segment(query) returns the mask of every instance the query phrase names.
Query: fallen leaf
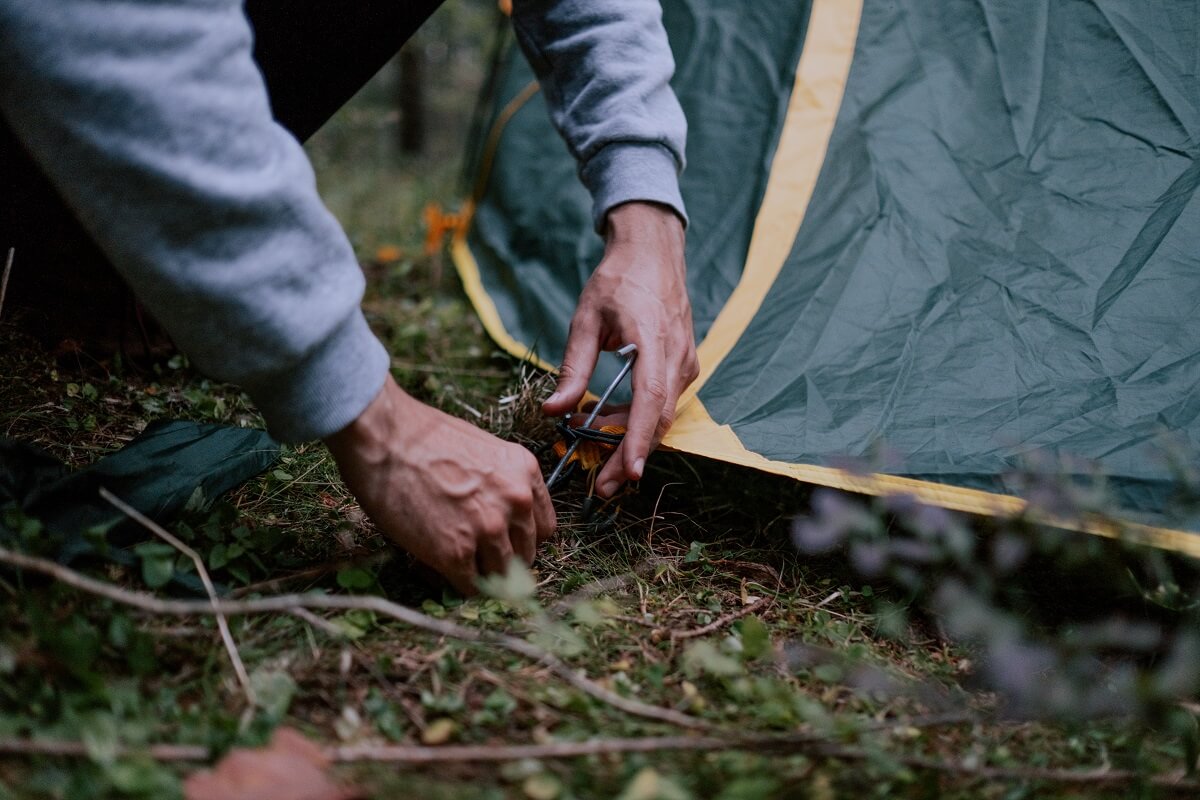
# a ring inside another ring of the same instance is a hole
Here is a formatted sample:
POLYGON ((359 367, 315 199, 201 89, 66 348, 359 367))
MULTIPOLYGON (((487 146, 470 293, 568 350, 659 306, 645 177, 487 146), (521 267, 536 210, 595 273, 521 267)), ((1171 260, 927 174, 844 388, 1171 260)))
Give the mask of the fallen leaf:
POLYGON ((541 773, 529 777, 522 783, 522 792, 531 800, 556 800, 562 793, 562 785, 558 778, 548 773, 541 773))
POLYGON ((317 745, 292 729, 280 728, 275 733, 269 745, 264 748, 237 748, 229 752, 213 769, 194 773, 184 783, 185 800, 354 800, 365 796, 358 790, 338 784, 327 774, 329 760, 317 745))
POLYGON ((439 718, 428 725, 421 735, 421 740, 423 744, 433 746, 444 744, 448 741, 455 732, 457 727, 454 721, 448 718, 439 718))

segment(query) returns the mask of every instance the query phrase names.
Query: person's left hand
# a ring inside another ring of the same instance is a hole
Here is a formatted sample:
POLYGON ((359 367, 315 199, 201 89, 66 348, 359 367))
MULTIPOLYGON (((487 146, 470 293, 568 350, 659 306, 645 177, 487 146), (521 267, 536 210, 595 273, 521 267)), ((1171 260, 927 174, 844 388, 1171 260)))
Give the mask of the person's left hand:
POLYGON ((673 423, 678 398, 698 374, 691 311, 686 288, 683 221, 667 206, 632 201, 612 208, 607 215, 605 255, 582 292, 571 326, 557 388, 543 406, 544 413, 559 416, 575 409, 584 395, 601 350, 615 350, 631 342, 639 347, 632 377, 633 392, 626 437, 599 474, 596 484, 601 496, 611 497, 624 481, 641 479, 646 458, 673 423))

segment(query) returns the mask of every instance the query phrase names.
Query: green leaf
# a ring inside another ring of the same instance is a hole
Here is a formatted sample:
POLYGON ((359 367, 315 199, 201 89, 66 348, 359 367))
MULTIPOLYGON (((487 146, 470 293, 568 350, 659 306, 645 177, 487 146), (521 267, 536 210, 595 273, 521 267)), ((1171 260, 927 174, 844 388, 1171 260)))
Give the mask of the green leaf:
POLYGON ((830 684, 838 684, 843 678, 843 671, 837 664, 819 664, 812 670, 815 677, 824 682, 830 684))
POLYGON ((81 739, 88 756, 93 762, 100 764, 111 764, 116 758, 119 749, 118 726, 112 715, 102 712, 94 712, 79 719, 81 739))
POLYGON ((113 787, 124 796, 129 796, 153 798, 179 797, 181 793, 178 779, 171 769, 146 757, 125 758, 106 767, 104 772, 113 787))
POLYGON ((172 545, 159 541, 152 541, 139 544, 133 548, 135 553, 140 557, 142 576, 146 584, 152 588, 157 588, 166 584, 175 573, 175 565, 180 553, 172 545))
POLYGON ((588 649, 587 644, 568 624, 543 620, 537 623, 537 630, 530 638, 534 643, 560 656, 568 658, 581 654, 588 649))
POLYGON ((190 513, 207 511, 211 503, 206 498, 202 486, 197 485, 191 494, 184 508, 184 513, 190 513))
POLYGON ((337 576, 337 581, 338 585, 345 589, 352 590, 368 589, 375 584, 375 577, 372 573, 365 569, 357 567, 347 567, 338 571, 337 576))
POLYGON ((653 767, 644 767, 633 778, 617 800, 690 800, 691 795, 677 783, 671 779, 660 774, 653 767))
POLYGON ((515 557, 509 561, 507 572, 503 575, 484 576, 477 579, 477 584, 481 592, 488 596, 501 600, 512 605, 521 605, 533 598, 536 590, 536 582, 528 569, 521 560, 515 557))
POLYGON ((212 547, 209 553, 208 560, 209 567, 215 570, 223 567, 229 562, 228 547, 223 543, 218 543, 212 547))
POLYGON ((282 469, 276 469, 272 471, 273 478, 283 482, 294 481, 294 476, 290 473, 282 469))
POLYGON ((720 677, 738 675, 742 673, 742 666, 737 659, 723 653, 711 643, 706 641, 700 641, 691 645, 684 654, 683 659, 685 670, 692 674, 703 673, 720 677))
POLYGON ((298 687, 287 671, 259 668, 250 674, 250 684, 255 696, 255 704, 271 719, 281 719, 287 711, 298 687))
POLYGON ((741 637, 744 656, 749 660, 756 660, 770 654, 772 650, 769 632, 767 626, 757 617, 752 615, 743 619, 740 626, 741 637))
POLYGON ((543 772, 524 779, 522 786, 522 792, 530 800, 556 800, 561 796, 563 789, 561 781, 551 773, 543 772))

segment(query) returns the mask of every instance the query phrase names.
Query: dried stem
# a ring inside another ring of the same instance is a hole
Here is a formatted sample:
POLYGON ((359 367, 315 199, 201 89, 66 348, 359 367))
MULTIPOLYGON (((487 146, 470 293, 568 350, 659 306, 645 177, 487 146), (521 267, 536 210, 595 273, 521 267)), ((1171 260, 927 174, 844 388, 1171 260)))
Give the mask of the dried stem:
POLYGON ((2 314, 6 291, 15 255, 15 248, 10 247, 8 251, 5 266, 2 275, 0 275, 0 314, 2 314))
POLYGON ((672 640, 676 640, 700 637, 716 631, 738 619, 768 606, 771 602, 771 598, 764 598, 750 605, 724 615, 710 623, 697 628, 681 631, 673 631, 670 636, 672 640))
POLYGON ((220 635, 233 666, 235 674, 250 705, 256 705, 256 698, 243 662, 224 615, 218 608, 219 600, 216 591, 202 559, 199 554, 172 534, 101 486, 99 492, 100 496, 123 513, 190 558, 193 562, 213 608, 220 635))
POLYGON ((50 576, 76 589, 151 613, 176 616, 290 613, 297 609, 368 610, 435 634, 464 641, 495 645, 542 664, 575 688, 609 706, 634 716, 691 729, 712 729, 712 723, 683 713, 624 697, 603 687, 578 673, 555 655, 523 639, 508 635, 481 631, 434 618, 377 596, 346 596, 315 594, 285 595, 239 601, 198 601, 161 599, 145 593, 132 591, 88 577, 54 562, 0 547, 0 562, 50 576))
MULTIPOLYGON (((867 749, 823 741, 816 733, 718 737, 680 736, 597 739, 584 741, 523 745, 463 745, 459 746, 365 745, 325 747, 325 754, 335 762, 381 762, 403 764, 425 764, 516 761, 526 759, 570 759, 589 756, 684 751, 692 752, 746 750, 757 752, 803 753, 818 758, 845 761, 862 761, 873 757, 867 749)), ((925 756, 897 756, 896 761, 915 769, 945 774, 975 781, 1041 782, 1076 787, 1116 787, 1140 784, 1191 795, 1200 789, 1200 782, 1188 778, 1180 771, 1155 775, 1105 767, 1083 770, 1053 768, 980 766, 950 759, 943 760, 925 756)), ((0 754, 87 757, 87 749, 80 741, 20 740, 0 740, 0 754)), ((212 756, 206 747, 162 744, 139 747, 117 747, 118 755, 143 754, 160 761, 206 761, 212 756)))

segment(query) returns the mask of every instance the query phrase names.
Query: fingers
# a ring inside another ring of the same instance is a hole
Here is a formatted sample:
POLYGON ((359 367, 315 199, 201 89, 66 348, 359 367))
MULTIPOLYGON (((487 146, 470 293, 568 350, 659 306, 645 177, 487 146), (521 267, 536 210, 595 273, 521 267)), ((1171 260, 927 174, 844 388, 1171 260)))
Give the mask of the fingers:
POLYGON ((463 558, 449 564, 429 564, 433 569, 442 574, 458 593, 467 598, 478 594, 477 580, 478 574, 475 558, 463 558))
MULTIPOLYGON (((549 493, 538 470, 534 486, 534 516, 536 528, 536 542, 540 543, 552 538, 556 528, 556 516, 549 493)), ((532 553, 527 562, 532 564, 532 553)))
POLYGON ((597 479, 598 492, 604 497, 611 497, 625 480, 640 480, 644 470, 644 463, 652 447, 669 399, 673 408, 674 398, 670 398, 667 384, 664 380, 662 352, 656 348, 647 348, 643 353, 641 349, 633 370, 633 392, 627 430, 620 446, 605 465, 597 479))
POLYGON ((486 575, 495 574, 505 574, 514 555, 514 545, 527 539, 532 540, 532 531, 520 530, 523 524, 519 522, 503 534, 493 534, 480 537, 476 554, 480 574, 486 575))
POLYGON ((560 416, 575 409, 587 390, 588 381, 596 365, 601 346, 599 322, 590 315, 581 313, 572 320, 563 363, 560 369, 556 391, 543 403, 543 410, 547 415, 560 416))

